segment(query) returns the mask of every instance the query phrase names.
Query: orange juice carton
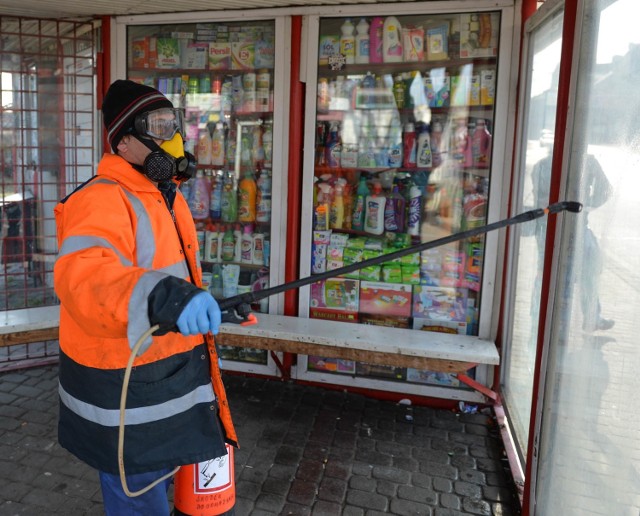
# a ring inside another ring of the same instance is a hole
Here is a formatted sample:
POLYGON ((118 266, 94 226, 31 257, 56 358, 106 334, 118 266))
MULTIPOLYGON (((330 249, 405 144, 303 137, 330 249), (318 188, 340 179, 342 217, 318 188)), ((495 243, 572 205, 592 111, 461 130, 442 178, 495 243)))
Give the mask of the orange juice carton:
POLYGON ((254 68, 255 58, 255 43, 252 41, 231 42, 231 68, 235 70, 250 70, 254 68))
POLYGON ((227 42, 209 42, 209 48, 208 61, 209 69, 214 70, 227 70, 231 68, 231 44, 227 42))

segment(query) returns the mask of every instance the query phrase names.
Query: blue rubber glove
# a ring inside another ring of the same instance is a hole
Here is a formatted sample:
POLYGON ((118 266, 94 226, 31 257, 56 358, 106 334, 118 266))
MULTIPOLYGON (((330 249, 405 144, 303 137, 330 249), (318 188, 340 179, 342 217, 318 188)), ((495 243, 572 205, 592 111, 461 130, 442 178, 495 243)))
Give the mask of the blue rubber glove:
POLYGON ((195 295, 187 304, 182 311, 176 323, 180 333, 186 336, 188 335, 205 334, 210 331, 214 336, 218 333, 221 322, 221 312, 215 299, 208 293, 204 291, 195 295))

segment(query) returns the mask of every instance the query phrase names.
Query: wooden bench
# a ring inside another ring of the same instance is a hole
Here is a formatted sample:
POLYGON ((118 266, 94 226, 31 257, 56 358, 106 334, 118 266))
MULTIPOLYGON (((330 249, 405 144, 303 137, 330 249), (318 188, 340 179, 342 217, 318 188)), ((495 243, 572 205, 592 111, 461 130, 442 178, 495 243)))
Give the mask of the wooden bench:
MULTIPOLYGON (((477 337, 373 326, 269 314, 257 314, 258 324, 250 326, 222 324, 217 340, 218 344, 306 355, 313 355, 385 365, 458 374, 459 379, 488 397, 497 399, 494 392, 465 375, 468 370, 480 364, 494 366, 499 364, 500 358, 494 342, 477 337)), ((0 346, 58 339, 59 306, 50 306, 7 311, 0 316, 0 346)))

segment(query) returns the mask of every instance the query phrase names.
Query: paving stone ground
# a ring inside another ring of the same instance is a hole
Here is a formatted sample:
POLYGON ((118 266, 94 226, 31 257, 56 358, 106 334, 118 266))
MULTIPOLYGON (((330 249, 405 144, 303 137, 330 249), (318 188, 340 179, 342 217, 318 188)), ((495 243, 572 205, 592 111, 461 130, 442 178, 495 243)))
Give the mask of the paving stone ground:
MULTIPOLYGON (((350 393, 280 381, 227 375, 225 380, 241 446, 236 453, 236 515, 357 516, 399 515, 444 516, 474 515, 516 516, 521 512, 494 418, 489 414, 458 414, 447 410, 397 404, 350 393)), ((77 460, 57 444, 57 365, 0 373, 0 516, 25 515, 99 515, 104 513, 96 472, 77 460)))

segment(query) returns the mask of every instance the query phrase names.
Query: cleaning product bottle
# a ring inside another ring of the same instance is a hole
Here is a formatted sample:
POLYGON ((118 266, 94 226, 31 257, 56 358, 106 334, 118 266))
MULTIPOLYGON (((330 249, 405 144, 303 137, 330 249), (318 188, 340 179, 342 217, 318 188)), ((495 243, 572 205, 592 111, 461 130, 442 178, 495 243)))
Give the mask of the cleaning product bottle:
POLYGON ((417 129, 417 168, 428 168, 432 166, 432 156, 429 131, 429 125, 424 123, 419 123, 417 129))
POLYGON ((253 264, 258 265, 264 265, 264 249, 265 235, 259 232, 253 233, 253 264))
POLYGON ((340 53, 346 58, 346 64, 351 64, 355 63, 355 38, 354 33, 355 27, 349 18, 347 18, 341 27, 342 34, 340 38, 340 53))
POLYGON ((403 168, 416 168, 417 164, 417 144, 415 128, 413 123, 410 122, 405 125, 403 135, 403 168))
POLYGON ((330 207, 330 229, 343 229, 344 221, 344 202, 343 193, 346 182, 345 178, 340 178, 335 184, 333 198, 330 207))
POLYGON ((365 64, 369 63, 369 57, 370 55, 369 50, 370 46, 369 25, 364 17, 357 23, 356 29, 357 33, 355 39, 355 63, 361 64, 365 64))
POLYGON ((356 193, 355 200, 353 204, 352 225, 352 229, 361 231, 364 230, 365 202, 370 192, 367 183, 367 178, 365 174, 361 173, 356 193))
POLYGON ((249 264, 253 263, 253 232, 251 223, 244 226, 243 232, 241 237, 241 241, 240 262, 243 263, 249 264))
POLYGON ((250 169, 247 169, 243 178, 238 185, 238 196, 239 200, 238 207, 238 221, 246 223, 255 222, 256 218, 256 208, 257 186, 254 176, 250 169))
POLYGON ((473 166, 479 168, 488 168, 491 156, 491 135, 487 129, 486 124, 484 119, 478 119, 471 140, 471 149, 473 166))
POLYGON ((266 223, 270 221, 271 211, 271 207, 272 183, 270 169, 262 169, 260 175, 257 181, 257 189, 258 187, 256 206, 256 221, 259 222, 266 223))
POLYGON ((210 291, 211 295, 216 299, 222 299, 222 271, 220 263, 215 263, 212 268, 212 278, 211 282, 210 291))
POLYGON ((341 161, 341 141, 339 129, 339 122, 333 121, 330 126, 327 142, 325 146, 325 162, 326 166, 335 168, 340 167, 341 161))
POLYGON ((221 257, 222 262, 229 262, 234 261, 235 246, 232 226, 228 225, 224 234, 222 242, 221 257))
POLYGON ((403 157, 403 147, 401 126, 397 125, 392 125, 389 129, 388 135, 389 135, 388 159, 387 166, 394 168, 402 167, 403 157))
POLYGON ((383 62, 402 62, 403 58, 402 27, 398 20, 395 16, 389 16, 385 18, 383 28, 383 62))
POLYGON ((371 22, 369 33, 370 42, 369 43, 369 63, 383 63, 383 39, 384 19, 381 17, 374 17, 371 22))
POLYGON ((205 248, 204 257, 205 261, 216 263, 220 260, 218 244, 219 246, 219 233, 217 224, 210 224, 207 229, 205 237, 205 248))
POLYGON ((237 192, 235 184, 235 180, 233 174, 228 171, 224 179, 221 202, 221 217, 224 222, 235 222, 237 219, 237 192))
POLYGON ((422 193, 418 185, 412 184, 409 190, 408 222, 408 226, 407 231, 409 235, 416 236, 420 235, 420 230, 422 206, 422 193))
POLYGON ((199 165, 210 165, 212 158, 212 137, 208 125, 200 131, 198 142, 197 151, 197 160, 199 165))
POLYGON ((209 193, 210 184, 208 179, 204 174, 202 170, 197 171, 193 186, 190 193, 190 198, 188 203, 192 216, 196 220, 205 220, 209 215, 210 191, 209 193))
POLYGON ((392 192, 386 200, 384 214, 384 227, 385 231, 400 232, 404 231, 405 220, 405 206, 406 202, 403 196, 400 194, 398 185, 394 185, 392 192))
POLYGON ((223 185, 222 184, 223 180, 221 174, 217 174, 212 178, 211 189, 210 201, 209 208, 209 215, 211 219, 217 220, 221 218, 222 189, 223 185))
POLYGON ((397 108, 399 109, 403 109, 405 104, 405 89, 406 85, 401 74, 397 74, 394 79, 393 88, 393 93, 397 108))
POLYGON ((236 223, 233 230, 234 246, 234 261, 240 264, 241 260, 241 249, 242 231, 242 227, 240 223, 236 223))
POLYGON ((329 218, 332 195, 332 189, 331 185, 325 182, 318 183, 317 203, 315 207, 315 229, 321 231, 330 229, 329 222, 329 218))
POLYGON ((443 151, 442 146, 442 133, 443 131, 441 122, 437 121, 432 124, 431 141, 432 161, 432 165, 434 168, 440 166, 442 163, 442 155, 443 151))
POLYGON ((215 127, 213 135, 211 138, 211 164, 214 166, 224 166, 225 150, 225 145, 224 128, 222 123, 218 122, 215 127))
POLYGON ((264 131, 262 137, 264 153, 264 167, 268 168, 272 168, 273 144, 273 129, 272 124, 269 123, 264 125, 264 131))
POLYGON ((382 193, 382 188, 380 183, 376 182, 373 186, 373 192, 365 198, 365 210, 364 231, 376 235, 381 235, 384 231, 384 216, 386 199, 382 193))

